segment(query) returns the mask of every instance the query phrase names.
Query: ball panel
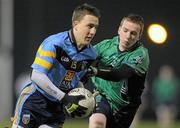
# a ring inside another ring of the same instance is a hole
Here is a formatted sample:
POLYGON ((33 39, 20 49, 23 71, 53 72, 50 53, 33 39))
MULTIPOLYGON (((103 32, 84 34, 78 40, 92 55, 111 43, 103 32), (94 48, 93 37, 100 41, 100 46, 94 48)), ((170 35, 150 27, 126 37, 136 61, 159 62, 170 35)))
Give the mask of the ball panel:
POLYGON ((93 112, 95 105, 95 99, 92 93, 88 90, 84 88, 74 88, 76 89, 72 89, 68 94, 69 95, 75 95, 73 96, 81 95, 85 96, 85 99, 81 99, 83 100, 79 101, 79 105, 80 105, 84 107, 88 108, 85 112, 85 114, 80 118, 84 118, 88 116, 93 112))

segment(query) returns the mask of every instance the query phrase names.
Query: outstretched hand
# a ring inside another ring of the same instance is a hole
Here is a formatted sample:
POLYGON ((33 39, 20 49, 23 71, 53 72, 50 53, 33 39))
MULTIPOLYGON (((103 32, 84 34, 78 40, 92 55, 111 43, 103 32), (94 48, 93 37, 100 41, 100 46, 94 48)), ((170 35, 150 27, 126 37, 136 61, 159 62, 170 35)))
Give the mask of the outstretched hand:
POLYGON ((86 112, 84 112, 87 108, 84 107, 78 104, 80 100, 84 99, 86 97, 82 95, 74 96, 70 96, 67 94, 65 94, 64 98, 62 100, 63 104, 64 102, 65 108, 68 114, 72 117, 78 116, 80 117, 86 112))
POLYGON ((90 66, 87 70, 86 74, 81 78, 81 80, 83 83, 87 83, 87 82, 90 78, 91 77, 97 75, 98 71, 98 69, 96 67, 90 66))
POLYGON ((93 76, 97 75, 98 71, 98 69, 96 67, 90 66, 87 71, 87 73, 89 76, 93 76))

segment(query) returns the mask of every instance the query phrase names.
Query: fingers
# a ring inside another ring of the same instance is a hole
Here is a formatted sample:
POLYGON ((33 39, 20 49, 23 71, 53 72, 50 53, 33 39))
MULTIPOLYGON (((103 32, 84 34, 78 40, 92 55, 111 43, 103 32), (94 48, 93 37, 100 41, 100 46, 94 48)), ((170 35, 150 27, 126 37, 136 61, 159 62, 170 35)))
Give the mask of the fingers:
POLYGON ((74 118, 76 117, 74 116, 81 117, 85 114, 85 110, 87 110, 87 108, 80 106, 75 110, 75 111, 71 113, 71 117, 74 118))
POLYGON ((100 94, 99 91, 95 91, 93 94, 93 97, 95 97, 100 94))

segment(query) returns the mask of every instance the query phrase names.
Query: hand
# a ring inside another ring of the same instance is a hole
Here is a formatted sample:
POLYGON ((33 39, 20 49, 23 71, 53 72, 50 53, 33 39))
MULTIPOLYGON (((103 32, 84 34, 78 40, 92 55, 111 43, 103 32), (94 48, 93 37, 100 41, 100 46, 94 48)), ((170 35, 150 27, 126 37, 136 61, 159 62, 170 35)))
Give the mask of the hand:
POLYGON ((67 112, 71 117, 75 117, 76 115, 80 117, 82 116, 80 115, 82 115, 86 112, 84 112, 87 108, 84 107, 79 105, 78 102, 84 98, 85 98, 85 97, 81 95, 75 96, 70 96, 67 94, 65 94, 64 98, 62 100, 63 104, 64 102, 65 108, 67 112))
POLYGON ((75 116, 80 117, 84 116, 82 115, 85 114, 85 110, 89 109, 85 107, 84 107, 80 105, 79 106, 75 111, 74 111, 70 114, 69 115, 73 118, 75 118, 75 116))
POLYGON ((87 73, 89 76, 93 76, 97 75, 98 71, 98 69, 96 67, 90 66, 87 71, 87 73))
POLYGON ((98 71, 98 69, 96 67, 90 66, 87 70, 86 74, 81 78, 81 80, 83 83, 87 83, 90 78, 91 77, 97 75, 98 71))

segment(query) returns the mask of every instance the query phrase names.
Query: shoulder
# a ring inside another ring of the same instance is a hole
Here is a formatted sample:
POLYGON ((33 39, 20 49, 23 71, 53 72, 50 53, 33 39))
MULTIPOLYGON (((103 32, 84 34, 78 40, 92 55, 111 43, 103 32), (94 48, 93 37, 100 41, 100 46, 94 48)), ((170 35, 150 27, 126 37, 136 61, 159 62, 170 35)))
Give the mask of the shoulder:
POLYGON ((90 44, 88 47, 87 49, 86 47, 84 54, 86 54, 86 58, 87 56, 90 60, 91 59, 95 60, 97 57, 97 53, 94 47, 90 44))
POLYGON ((97 47, 108 47, 106 48, 116 45, 118 45, 118 36, 116 36, 110 39, 105 39, 95 45, 95 49, 97 47))
POLYGON ((44 40, 42 44, 44 45, 47 44, 45 45, 50 45, 54 44, 55 45, 59 45, 63 43, 64 41, 69 40, 69 38, 68 31, 63 31, 65 32, 61 32, 56 34, 51 35, 44 40))
POLYGON ((133 51, 133 55, 136 56, 141 56, 141 57, 149 59, 149 54, 148 49, 143 46, 141 42, 138 42, 139 44, 137 48, 133 51))
POLYGON ((137 70, 135 71, 142 73, 140 74, 144 74, 149 69, 149 65, 150 63, 148 51, 144 46, 140 44, 137 48, 130 52, 132 53, 128 54, 130 55, 128 59, 129 65, 134 68, 137 70))

